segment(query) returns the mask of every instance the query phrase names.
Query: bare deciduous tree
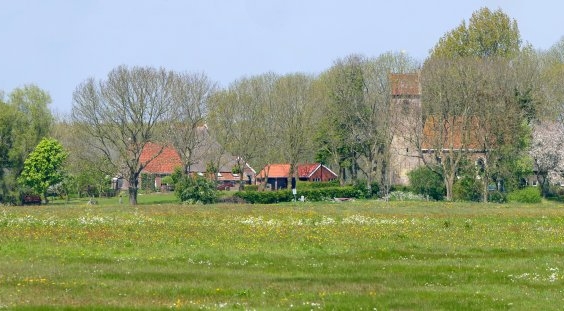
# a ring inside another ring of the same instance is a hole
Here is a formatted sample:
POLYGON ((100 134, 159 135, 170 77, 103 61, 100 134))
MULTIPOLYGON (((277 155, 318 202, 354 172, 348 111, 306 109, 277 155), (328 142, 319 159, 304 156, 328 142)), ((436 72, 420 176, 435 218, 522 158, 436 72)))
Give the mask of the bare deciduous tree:
POLYGON ((162 141, 162 129, 159 124, 167 120, 171 110, 174 73, 163 69, 157 69, 146 67, 135 67, 131 69, 125 66, 120 66, 111 71, 105 80, 98 82, 91 78, 78 86, 73 95, 72 118, 81 135, 91 136, 90 147, 101 152, 108 161, 115 169, 116 173, 121 171, 129 183, 129 201, 131 205, 136 205, 140 172, 151 160, 141 162, 140 157, 144 146, 149 142, 157 142, 162 141))
POLYGON ((184 74, 175 76, 172 97, 172 111, 170 120, 168 125, 169 127, 168 139, 178 153, 184 165, 183 172, 188 174, 191 165, 198 161, 198 157, 203 156, 203 152, 197 153, 196 151, 205 147, 205 143, 208 136, 207 128, 205 124, 205 119, 207 112, 207 107, 209 99, 217 89, 216 83, 211 81, 204 73, 198 74, 184 74))
POLYGON ((274 89, 273 99, 276 104, 274 106, 276 111, 271 112, 276 116, 274 133, 275 137, 276 148, 280 153, 283 162, 290 164, 289 180, 287 184, 290 184, 291 178, 298 178, 296 166, 301 162, 307 161, 313 158, 311 151, 312 135, 315 125, 315 121, 314 117, 317 104, 314 100, 312 89, 313 78, 309 76, 301 74, 290 74, 281 77, 276 81, 274 89))
POLYGON ((390 167, 390 147, 394 134, 395 113, 392 109, 389 73, 401 73, 414 72, 418 66, 415 61, 405 54, 386 53, 372 59, 357 55, 352 55, 344 59, 337 60, 328 73, 329 77, 330 109, 332 115, 334 128, 329 133, 337 133, 328 137, 340 137, 340 147, 335 150, 340 152, 341 163, 345 163, 353 167, 352 173, 354 179, 356 169, 364 173, 369 191, 373 180, 379 177, 380 184, 388 184, 388 171, 390 167))
POLYGON ((442 176, 445 183, 447 200, 453 200, 453 186, 458 172, 469 157, 478 148, 474 134, 476 130, 474 105, 472 103, 478 81, 475 76, 476 71, 470 59, 441 59, 435 58, 427 62, 423 68, 421 79, 422 88, 423 120, 424 125, 416 146, 424 163, 431 169, 442 176))
POLYGON ((464 169, 463 165, 469 164, 468 177, 479 178, 482 188, 482 201, 487 202, 489 186, 494 182, 498 183, 516 172, 509 172, 511 163, 519 160, 526 146, 527 120, 535 117, 528 103, 534 100, 531 96, 534 85, 534 79, 526 81, 522 77, 524 69, 517 67, 517 60, 510 61, 501 57, 480 58, 476 57, 441 59, 435 58, 428 61, 423 72, 423 95, 425 126, 419 148, 423 160, 431 168, 439 168, 438 173, 444 177, 447 194, 447 199, 452 199, 452 187, 458 174, 464 169), (434 157, 423 154, 425 152, 433 153, 434 157), (479 167, 475 166, 473 162, 479 162, 479 167))
POLYGON ((228 152, 236 158, 237 169, 240 174, 241 188, 244 176, 243 172, 249 163, 258 166, 268 163, 270 158, 269 153, 274 151, 271 145, 272 130, 268 130, 272 124, 272 115, 271 110, 273 103, 271 98, 272 88, 277 76, 273 74, 264 74, 264 75, 241 79, 232 83, 228 89, 216 93, 209 102, 209 114, 207 119, 212 137, 228 152))

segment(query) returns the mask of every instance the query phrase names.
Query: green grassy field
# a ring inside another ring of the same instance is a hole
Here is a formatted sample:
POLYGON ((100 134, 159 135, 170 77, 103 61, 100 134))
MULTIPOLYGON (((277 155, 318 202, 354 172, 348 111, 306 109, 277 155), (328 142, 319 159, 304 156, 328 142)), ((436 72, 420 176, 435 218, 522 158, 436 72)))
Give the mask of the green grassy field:
POLYGON ((550 203, 535 206, 482 204, 362 201, 339 203, 310 203, 270 205, 235 205, 187 206, 171 203, 170 197, 141 196, 137 208, 109 200, 100 200, 100 204, 87 206, 83 201, 35 207, 0 207, 0 309, 109 309, 282 310, 558 310, 564 305, 564 208, 550 203))

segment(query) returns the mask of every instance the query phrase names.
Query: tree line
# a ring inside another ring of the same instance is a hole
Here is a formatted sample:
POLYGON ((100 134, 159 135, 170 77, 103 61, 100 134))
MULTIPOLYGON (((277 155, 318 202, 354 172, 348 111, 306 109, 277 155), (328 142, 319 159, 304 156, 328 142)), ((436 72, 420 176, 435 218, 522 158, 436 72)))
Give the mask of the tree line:
POLYGON ((0 201, 9 202, 35 183, 24 181, 25 161, 43 138, 50 137, 63 146, 66 153, 64 165, 56 168, 66 177, 53 179, 49 187, 59 186, 66 192, 81 193, 88 184, 103 187, 118 173, 129 181, 129 202, 136 205, 140 175, 149 162, 141 159, 141 151, 149 143, 173 147, 182 158, 184 173, 203 155, 196 150, 208 147, 214 149, 206 154, 210 164, 217 163, 220 155, 227 153, 237 156, 240 172, 247 163, 258 169, 272 163, 289 163, 294 177, 298 163, 319 161, 338 171, 341 183, 362 182, 369 188, 389 189, 393 158, 392 141, 400 135, 411 146, 426 168, 444 183, 446 200, 454 199, 455 185, 469 177, 475 183, 481 200, 487 201, 491 184, 506 190, 517 189, 526 175, 537 173, 545 191, 563 173, 564 158, 561 148, 550 148, 562 144, 562 135, 550 135, 546 131, 563 131, 564 38, 546 51, 539 51, 522 41, 516 22, 501 11, 481 8, 459 26, 445 34, 422 63, 403 53, 388 52, 375 57, 354 54, 335 60, 331 67, 318 75, 296 73, 283 75, 268 73, 241 78, 222 89, 204 73, 182 73, 159 68, 118 66, 102 80, 87 79, 74 90, 72 112, 69 117, 55 118, 48 109, 50 99, 48 93, 33 85, 14 90, 0 101, 0 201), (402 124, 392 100, 390 73, 418 73, 421 86, 420 117, 402 124), (483 155, 478 167, 473 157, 478 151, 483 155), (433 135, 425 135, 423 128, 432 130, 433 135))

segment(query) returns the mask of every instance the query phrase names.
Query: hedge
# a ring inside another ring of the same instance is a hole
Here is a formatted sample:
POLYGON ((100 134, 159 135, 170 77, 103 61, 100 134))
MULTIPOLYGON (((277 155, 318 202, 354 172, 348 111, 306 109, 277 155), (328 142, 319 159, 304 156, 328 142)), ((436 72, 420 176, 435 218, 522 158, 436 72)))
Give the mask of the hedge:
POLYGON ((297 186, 296 184, 297 189, 302 190, 306 190, 324 188, 332 188, 339 187, 340 185, 338 180, 334 180, 334 181, 321 182, 301 181, 297 181, 297 186))
MULTIPOLYGON (((364 193, 351 186, 344 187, 332 187, 315 189, 301 190, 296 191, 298 200, 302 195, 308 201, 316 201, 331 200, 334 198, 364 198, 364 193)), ((276 191, 244 191, 235 193, 234 195, 245 200, 246 202, 254 204, 269 204, 283 202, 290 202, 295 199, 291 190, 280 190, 276 191)))
POLYGON ((240 191, 235 193, 234 196, 238 197, 245 200, 246 202, 254 204, 269 204, 283 202, 290 202, 293 198, 293 194, 292 196, 291 190, 279 190, 277 191, 240 191))

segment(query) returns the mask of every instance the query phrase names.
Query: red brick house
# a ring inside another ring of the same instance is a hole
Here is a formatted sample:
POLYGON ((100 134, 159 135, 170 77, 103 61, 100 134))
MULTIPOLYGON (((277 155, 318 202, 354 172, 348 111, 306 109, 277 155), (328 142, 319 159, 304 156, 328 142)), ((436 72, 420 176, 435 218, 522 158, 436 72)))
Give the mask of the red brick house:
POLYGON ((326 166, 319 163, 313 163, 311 164, 302 164, 297 166, 299 180, 303 181, 318 182, 326 182, 336 180, 339 176, 331 170, 326 166))
MULTIPOLYGON (((162 185, 162 177, 169 176, 178 168, 182 168, 183 164, 177 151, 173 148, 168 146, 164 147, 161 154, 155 156, 163 148, 159 145, 154 143, 149 143, 144 148, 140 156, 140 161, 144 162, 154 158, 143 170, 141 173, 155 176, 155 188, 160 189, 162 185)), ((236 165, 237 157, 225 155, 218 171, 217 176, 209 176, 210 178, 214 178, 219 182, 228 185, 232 187, 240 181, 240 175, 233 173, 233 169, 236 165)), ((190 173, 202 176, 208 176, 206 160, 203 157, 190 166, 190 173)), ((253 183, 255 178, 256 173, 253 168, 247 164, 244 173, 243 181, 247 183, 253 183)))
MULTIPOLYGON (((272 189, 281 189, 288 188, 288 179, 290 176, 290 164, 269 164, 256 175, 257 182, 264 182, 266 178, 266 182, 270 187, 272 189)), ((324 165, 317 163, 310 164, 301 164, 297 165, 297 169, 298 179, 302 181, 319 182, 323 181, 324 182, 331 181, 337 179, 338 175, 324 165)))

